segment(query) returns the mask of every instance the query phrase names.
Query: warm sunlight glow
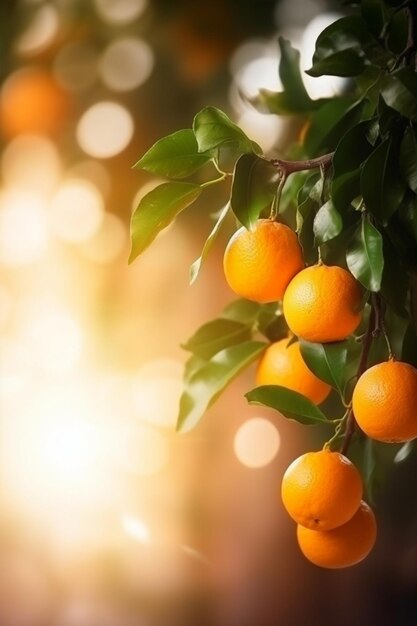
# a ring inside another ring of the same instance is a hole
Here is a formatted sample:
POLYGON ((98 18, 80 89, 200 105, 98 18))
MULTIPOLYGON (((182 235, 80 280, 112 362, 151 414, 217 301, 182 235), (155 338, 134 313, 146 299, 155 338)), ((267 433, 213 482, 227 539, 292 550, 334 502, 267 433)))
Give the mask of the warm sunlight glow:
POLYGON ((48 243, 48 226, 46 210, 42 198, 35 194, 12 190, 0 195, 0 263, 5 266, 20 266, 30 264, 42 257, 46 250, 48 243))
POLYGON ((47 196, 55 190, 61 176, 61 160, 57 149, 53 142, 45 137, 33 135, 20 135, 8 143, 2 155, 1 164, 1 171, 5 185, 30 192, 35 192, 47 196))
POLYGON ((134 130, 134 123, 131 115, 126 108, 121 105, 114 102, 101 102, 93 105, 84 113, 79 122, 77 128, 77 139, 80 146, 86 153, 93 157, 100 158, 108 158, 116 155, 123 151, 131 141, 134 130))
POLYGON ((118 216, 108 213, 104 213, 103 220, 100 229, 86 242, 82 245, 81 250, 85 257, 95 263, 102 264, 107 264, 112 262, 117 259, 125 248, 127 241, 128 234, 124 222, 118 216))
POLYGON ((69 371, 78 361, 83 347, 83 335, 80 325, 72 314, 60 304, 46 300, 34 301, 28 300, 25 304, 25 308, 30 310, 30 315, 23 318, 21 333, 25 346, 31 355, 32 361, 42 370, 53 373, 60 373, 69 371))
POLYGON ((122 525, 125 532, 130 536, 138 541, 142 543, 148 543, 150 540, 150 532, 148 527, 143 521, 136 518, 130 515, 126 514, 122 516, 122 525))
POLYGON ((103 200, 97 188, 91 183, 87 181, 74 179, 63 183, 52 200, 51 211, 51 220, 54 231, 62 240, 74 243, 81 243, 86 241, 92 237, 99 229, 102 223, 103 217, 104 205, 103 200))
POLYGON ((120 429, 115 435, 112 450, 114 460, 117 466, 130 473, 142 476, 150 476, 158 473, 167 465, 169 451, 167 442, 164 436, 158 431, 146 425, 138 423, 132 419, 127 419, 125 423, 120 425, 120 429))
POLYGON ((143 84, 148 78, 152 71, 154 63, 154 58, 152 48, 144 41, 138 38, 125 37, 114 41, 106 48, 100 60, 99 67, 99 73, 105 85, 111 89, 122 92, 132 90, 143 84))
POLYGON ((260 468, 270 463, 275 457, 279 449, 280 443, 280 437, 276 428, 270 421, 263 418, 251 418, 240 427, 235 435, 234 444, 235 453, 240 462, 244 465, 251 468, 260 468))
POLYGON ((158 359, 148 363, 138 370, 138 375, 134 378, 132 387, 133 403, 137 416, 142 420, 157 426, 161 426, 174 429, 178 413, 179 402, 182 390, 182 381, 183 365, 179 362, 169 359, 158 359))

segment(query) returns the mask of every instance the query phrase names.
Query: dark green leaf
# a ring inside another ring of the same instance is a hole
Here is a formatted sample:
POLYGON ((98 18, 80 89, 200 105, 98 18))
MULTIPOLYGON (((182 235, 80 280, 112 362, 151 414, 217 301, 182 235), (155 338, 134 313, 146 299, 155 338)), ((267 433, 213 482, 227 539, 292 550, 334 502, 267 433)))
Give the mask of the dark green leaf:
POLYGON ((152 173, 170 178, 182 178, 192 174, 208 162, 212 158, 210 156, 199 152, 197 143, 192 129, 184 129, 174 133, 157 141, 142 157, 135 165, 134 167, 138 169, 143 169, 152 173))
POLYGON ((309 369, 322 380, 326 382, 339 391, 343 395, 345 383, 346 364, 348 352, 348 342, 346 341, 324 344, 307 342, 300 339, 300 347, 302 356, 309 369))
POLYGON ((248 325, 232 320, 225 318, 217 318, 206 323, 197 330, 192 337, 188 339, 186 343, 182 345, 182 348, 193 353, 203 359, 208 360, 215 354, 223 349, 250 339, 251 329, 248 325))
POLYGON ((213 228, 205 242, 200 256, 193 262, 190 268, 190 284, 194 283, 198 276, 203 262, 207 256, 214 242, 227 215, 231 205, 227 203, 220 213, 216 222, 213 228))
POLYGON ((367 209, 385 224, 391 216, 399 207, 405 191, 405 185, 397 177, 397 172, 396 155, 392 147, 392 142, 391 138, 381 143, 371 154, 365 162, 361 174, 361 185, 362 195, 367 209))
POLYGON ((307 263, 312 263, 316 261, 317 257, 317 251, 314 242, 313 221, 322 201, 323 181, 320 177, 317 181, 317 176, 313 175, 306 182, 304 186, 300 191, 298 198, 299 204, 296 215, 296 229, 300 243, 303 249, 304 257, 307 263), (314 182, 313 186, 310 185, 314 182))
POLYGON ((319 150, 331 150, 335 149, 344 133, 363 119, 366 107, 366 101, 352 102, 351 98, 343 97, 333 99, 326 103, 318 110, 311 115, 311 124, 307 132, 305 140, 305 145, 309 154, 316 155, 319 150))
POLYGON ((411 66, 398 70, 395 74, 387 75, 383 80, 381 90, 382 97, 388 106, 397 111, 402 115, 411 120, 417 120, 417 76, 411 66))
POLYGON ((274 198, 276 194, 279 177, 279 172, 270 162, 253 154, 243 154, 236 163, 233 179, 231 194, 231 206, 233 211, 237 218, 247 229, 251 229, 259 218, 263 210, 271 207, 274 198))
POLYGON ((143 197, 132 216, 131 223, 131 234, 132 244, 129 262, 130 263, 142 252, 150 245, 160 231, 170 224, 176 216, 180 212, 196 200, 202 191, 198 185, 180 182, 171 182, 161 184, 143 197))
MULTIPOLYGON (((257 320, 260 313, 264 307, 271 307, 270 304, 265 305, 247 300, 243 298, 238 299, 233 301, 224 308, 222 312, 222 317, 240 322, 246 324, 252 324, 257 320)), ((273 303, 274 308, 276 309, 276 303, 273 303)))
POLYGON ((414 192, 417 193, 417 140, 414 128, 408 127, 405 132, 401 143, 400 152, 400 171, 403 178, 414 192))
POLYGON ((282 339, 288 335, 288 326, 285 319, 283 315, 279 315, 274 318, 269 323, 263 324, 261 319, 259 322, 259 330, 270 342, 274 342, 278 341, 282 339))
POLYGON ((194 427, 208 408, 212 405, 229 383, 261 355, 266 346, 264 342, 248 341, 247 342, 233 346, 220 351, 213 358, 192 374, 186 382, 184 390, 180 400, 180 407, 177 425, 177 430, 185 432, 194 427))
POLYGON ((341 215, 335 208, 332 201, 328 200, 318 211, 314 218, 313 227, 316 243, 320 245, 338 236, 343 227, 343 223, 341 215))
POLYGON ((307 398, 301 394, 283 387, 275 385, 267 385, 258 387, 245 394, 245 396, 250 404, 255 404, 265 406, 276 410, 286 417, 297 421, 302 424, 309 425, 320 423, 329 423, 325 416, 319 408, 307 398))
POLYGON ((234 149, 238 154, 247 153, 254 153, 262 154, 262 149, 255 142, 251 141, 241 129, 234 123, 230 119, 225 113, 214 107, 206 107, 195 116, 193 124, 193 129, 198 145, 199 152, 204 152, 211 151, 218 148, 227 147, 234 149))
POLYGON ((371 223, 368 219, 364 216, 351 241, 347 251, 346 258, 347 264, 350 270, 357 280, 367 289, 374 292, 380 291, 381 286, 382 274, 384 265, 383 246, 383 241, 380 233, 371 223))
POLYGON ((321 59, 316 61, 310 69, 305 72, 312 77, 317 77, 325 75, 334 75, 344 77, 356 76, 362 72, 364 68, 364 61, 362 56, 354 49, 345 49, 329 55, 321 59))
POLYGON ((346 132, 338 144, 333 159, 333 164, 334 174, 332 182, 332 197, 335 207, 342 212, 345 212, 352 200, 360 194, 360 166, 373 150, 373 147, 369 140, 370 133, 372 128, 372 122, 368 121, 362 121, 346 132))
POLYGON ((385 18, 384 4, 382 0, 362 0, 361 5, 361 13, 363 18, 367 24, 368 27, 375 37, 379 37, 384 26, 385 18))

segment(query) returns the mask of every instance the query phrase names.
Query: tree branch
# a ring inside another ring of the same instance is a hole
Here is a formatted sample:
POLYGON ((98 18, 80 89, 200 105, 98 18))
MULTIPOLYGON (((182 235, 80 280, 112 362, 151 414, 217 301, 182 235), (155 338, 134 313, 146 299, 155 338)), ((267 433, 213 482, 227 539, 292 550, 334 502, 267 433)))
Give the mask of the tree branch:
POLYGON ((290 161, 279 159, 271 159, 270 163, 282 171, 285 177, 294 172, 319 168, 327 169, 330 165, 334 156, 334 152, 332 152, 316 158, 296 161, 290 161))

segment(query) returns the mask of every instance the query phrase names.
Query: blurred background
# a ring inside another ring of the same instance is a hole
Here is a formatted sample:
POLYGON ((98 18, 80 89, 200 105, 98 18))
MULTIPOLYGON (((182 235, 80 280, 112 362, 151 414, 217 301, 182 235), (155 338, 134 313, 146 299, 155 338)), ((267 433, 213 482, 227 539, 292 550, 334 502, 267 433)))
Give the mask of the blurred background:
MULTIPOLYGON (((297 140, 302 121, 258 114, 240 94, 254 95, 260 87, 279 89, 277 35, 282 34, 300 49, 303 68, 309 67, 317 34, 340 14, 340 3, 328 0, 102 0, 3 0, 0 4, 0 177, 0 626, 206 626, 398 624, 417 624, 417 550, 416 503, 409 503, 407 478, 417 469, 414 457, 389 480, 378 503, 379 541, 371 557, 350 571, 322 572, 304 560, 296 545, 294 527, 282 509, 278 494, 283 470, 296 455, 319 444, 314 432, 246 404, 242 394, 254 385, 252 369, 239 379, 190 434, 175 435, 175 421, 185 355, 179 344, 233 299, 222 277, 221 262, 224 246, 235 225, 230 221, 194 286, 188 286, 188 267, 198 256, 212 224, 212 215, 223 206, 228 189, 212 190, 207 199, 182 214, 133 265, 128 266, 130 216, 140 197, 159 182, 131 167, 160 136, 191 125, 194 114, 207 104, 222 108, 270 155, 285 154, 288 144, 297 140)), ((327 78, 307 80, 307 87, 314 98, 337 93, 342 84, 327 78)))

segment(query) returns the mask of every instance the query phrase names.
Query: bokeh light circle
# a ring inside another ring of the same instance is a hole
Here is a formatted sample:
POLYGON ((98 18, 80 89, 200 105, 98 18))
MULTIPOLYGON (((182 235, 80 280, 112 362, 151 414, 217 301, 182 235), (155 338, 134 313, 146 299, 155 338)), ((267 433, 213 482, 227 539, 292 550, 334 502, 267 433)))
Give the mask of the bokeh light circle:
POLYGON ((275 458, 280 446, 280 438, 279 433, 275 426, 268 419, 257 417, 248 420, 240 426, 235 436, 234 443, 234 451, 239 461, 244 465, 251 468, 259 468, 267 465, 275 458))
POLYGON ((118 103, 108 101, 104 101, 92 105, 82 116, 78 123, 76 133, 78 142, 81 148, 88 154, 93 157, 100 158, 107 158, 115 156, 124 150, 132 139, 134 128, 133 118, 127 109, 118 103))
POLYGON ((144 41, 138 38, 128 37, 124 37, 113 42, 107 47, 102 56, 99 63, 99 73, 105 85, 111 89, 122 92, 132 90, 143 84, 148 78, 152 71, 154 63, 154 56, 151 47, 144 41))
POLYGON ((98 13, 103 20, 111 24, 118 25, 127 24, 138 18, 145 10, 149 0, 93 0, 98 13))
POLYGON ((122 252, 125 248, 127 240, 127 231, 124 222, 118 216, 106 212, 104 216, 100 227, 94 235, 86 242, 82 246, 81 250, 85 257, 98 264, 107 264, 113 262, 122 252))

